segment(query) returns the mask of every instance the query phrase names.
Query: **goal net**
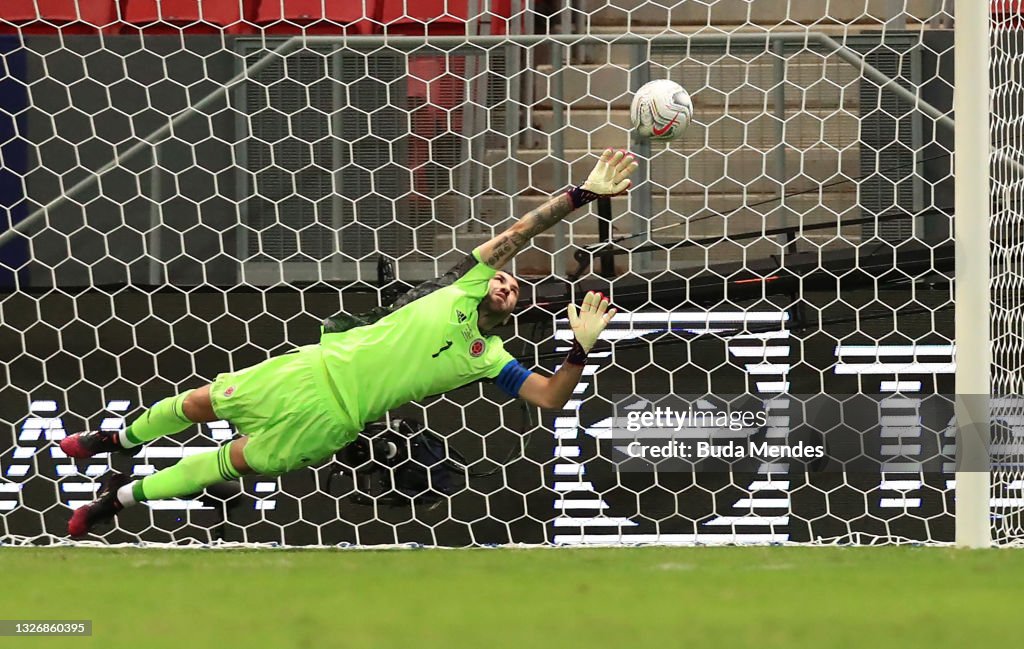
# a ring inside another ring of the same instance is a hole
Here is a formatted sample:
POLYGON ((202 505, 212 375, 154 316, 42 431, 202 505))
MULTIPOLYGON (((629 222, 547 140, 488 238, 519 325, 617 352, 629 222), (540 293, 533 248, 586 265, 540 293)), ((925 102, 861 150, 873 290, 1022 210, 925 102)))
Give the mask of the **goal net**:
POLYGON ((1019 6, 1009 2, 993 4, 990 28, 992 41, 991 58, 992 109, 991 122, 993 162, 991 179, 992 205, 991 265, 992 345, 992 391, 997 400, 992 407, 991 437, 992 451, 992 528, 995 542, 1012 542, 1020 539, 1023 531, 1021 516, 1024 511, 1024 477, 1020 460, 1022 453, 1020 429, 1022 406, 1020 396, 1023 391, 1021 345, 1022 318, 1021 303, 1023 284, 1020 273, 1024 239, 1024 215, 1021 211, 1024 174, 1024 152, 1021 127, 1022 88, 1017 73, 1024 56, 1019 6))
MULTIPOLYGON (((491 384, 473 385, 399 409, 328 463, 277 478, 251 477, 182 499, 145 503, 92 538, 107 543, 268 543, 298 545, 676 544, 953 542, 953 456, 953 20, 951 2, 635 2, 624 0, 470 2, 424 17, 408 3, 380 0, 365 17, 258 17, 241 1, 239 19, 136 16, 113 7, 107 16, 0 15, 0 476, 0 543, 52 543, 61 540, 72 509, 90 500, 110 468, 142 477, 234 437, 230 422, 215 422, 148 445, 136 456, 73 461, 55 445, 65 435, 89 429, 116 430, 161 398, 318 340, 322 319, 386 305, 402 290, 437 275, 547 197, 582 179, 601 148, 631 148, 643 162, 631 193, 571 215, 517 257, 511 269, 525 289, 520 309, 500 334, 525 365, 549 372, 560 363, 571 338, 564 307, 599 289, 620 309, 563 412, 541 412, 507 399, 491 384), (660 77, 678 81, 692 95, 696 117, 683 138, 667 144, 633 139, 627 113, 633 89, 660 77), (749 413, 743 424, 668 422, 629 428, 660 407, 673 413, 749 413), (697 459, 636 457, 632 450, 673 444, 713 450, 697 459), (724 457, 738 443, 757 447, 747 458, 724 457)), ((1020 391, 1020 175, 1010 170, 993 178, 996 245, 993 303, 997 393, 1020 391)), ((994 141, 1011 159, 1019 155, 1019 28, 1011 15, 994 52, 994 141)), ((1011 463, 993 479, 996 538, 1005 543, 1020 536, 1021 472, 1011 463)), ((1007 415, 1002 439, 1013 456, 1016 420, 1007 415)))

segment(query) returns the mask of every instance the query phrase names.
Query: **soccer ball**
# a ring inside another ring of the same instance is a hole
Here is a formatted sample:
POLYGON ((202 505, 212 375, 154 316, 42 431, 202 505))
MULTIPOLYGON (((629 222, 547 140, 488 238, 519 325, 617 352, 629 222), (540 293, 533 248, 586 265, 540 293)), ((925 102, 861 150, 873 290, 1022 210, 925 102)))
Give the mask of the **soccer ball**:
POLYGON ((690 96, 682 86, 670 80, 656 80, 645 84, 636 93, 633 99, 630 112, 633 125, 640 136, 654 140, 671 140, 680 137, 691 123, 693 108, 690 96))

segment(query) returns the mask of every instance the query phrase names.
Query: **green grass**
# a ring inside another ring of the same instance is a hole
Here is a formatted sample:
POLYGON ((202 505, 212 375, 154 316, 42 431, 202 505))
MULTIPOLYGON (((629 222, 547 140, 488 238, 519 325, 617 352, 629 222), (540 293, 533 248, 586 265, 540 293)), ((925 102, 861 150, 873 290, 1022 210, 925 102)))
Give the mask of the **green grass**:
POLYGON ((0 618, 92 619, 93 638, 0 638, 0 647, 210 648, 289 647, 426 648, 666 647, 767 648, 991 647, 1019 645, 1018 618, 1024 586, 1024 553, 1012 550, 971 552, 931 548, 643 548, 568 550, 370 551, 200 550, 0 549, 0 618))

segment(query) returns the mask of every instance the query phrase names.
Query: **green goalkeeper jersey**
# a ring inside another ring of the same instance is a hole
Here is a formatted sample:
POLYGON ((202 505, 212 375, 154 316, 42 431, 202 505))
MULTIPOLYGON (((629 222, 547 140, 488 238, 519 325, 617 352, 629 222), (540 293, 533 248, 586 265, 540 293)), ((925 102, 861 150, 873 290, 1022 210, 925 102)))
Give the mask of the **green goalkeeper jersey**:
POLYGON ((397 406, 454 389, 484 378, 494 379, 513 358, 504 348, 500 337, 482 335, 478 327, 478 305, 489 291, 489 281, 497 272, 476 259, 477 263, 448 286, 436 290, 405 305, 374 323, 339 333, 325 333, 321 338, 320 350, 334 397, 355 430, 361 430, 365 423, 376 420, 397 406))

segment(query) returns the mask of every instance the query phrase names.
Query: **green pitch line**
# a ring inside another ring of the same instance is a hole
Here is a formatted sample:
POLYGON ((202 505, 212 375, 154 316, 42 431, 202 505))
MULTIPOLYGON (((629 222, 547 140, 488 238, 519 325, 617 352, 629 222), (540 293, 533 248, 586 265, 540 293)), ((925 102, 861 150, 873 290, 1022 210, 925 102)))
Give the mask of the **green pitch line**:
POLYGON ((105 649, 258 648, 492 648, 605 647, 822 648, 1000 647, 1020 645, 1019 614, 1024 586, 1024 552, 1013 550, 971 552, 930 548, 660 548, 572 550, 372 551, 205 551, 52 549, 0 549, 0 618, 93 619, 93 638, 0 639, 0 647, 101 647, 105 649))

